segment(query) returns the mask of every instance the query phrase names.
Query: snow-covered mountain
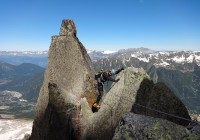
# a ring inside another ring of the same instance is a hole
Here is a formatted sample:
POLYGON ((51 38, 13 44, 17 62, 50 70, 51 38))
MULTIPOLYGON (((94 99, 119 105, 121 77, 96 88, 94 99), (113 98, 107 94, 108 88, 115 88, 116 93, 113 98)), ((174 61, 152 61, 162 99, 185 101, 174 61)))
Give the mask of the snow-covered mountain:
POLYGON ((172 52, 174 51, 168 51, 164 52, 155 52, 153 53, 131 52, 119 55, 118 58, 119 58, 124 61, 124 65, 126 65, 126 62, 130 61, 131 59, 135 60, 134 59, 141 61, 139 62, 144 62, 155 66, 158 67, 164 67, 169 69, 185 71, 193 71, 193 69, 191 69, 191 65, 196 64, 199 66, 200 66, 200 52, 188 51, 172 52))
POLYGON ((147 53, 151 53, 155 51, 151 50, 150 50, 146 48, 140 47, 142 48, 135 48, 123 49, 116 51, 112 51, 108 50, 104 51, 88 50, 87 51, 92 60, 95 61, 99 59, 106 58, 113 56, 115 56, 128 53, 131 52, 135 53, 138 52, 147 53))
POLYGON ((87 50, 87 51, 89 55, 92 60, 97 60, 102 58, 106 58, 116 53, 118 51, 101 51, 91 50, 87 50))
POLYGON ((191 63, 196 62, 200 67, 200 52, 184 51, 180 51, 182 52, 158 52, 146 54, 142 53, 133 53, 132 52, 131 57, 139 59, 141 61, 152 63, 153 63, 158 66, 162 66, 164 67, 172 65, 175 63, 182 64, 191 63))
MULTIPOLYGON (((196 63, 199 67, 200 65, 200 51, 156 51, 141 47, 142 48, 134 48, 124 49, 116 51, 103 51, 87 50, 88 53, 92 60, 95 61, 105 58, 112 59, 112 57, 115 58, 122 60, 124 64, 122 65, 126 65, 130 60, 134 60, 135 62, 137 60, 142 63, 147 63, 155 65, 157 67, 163 67, 171 69, 176 69, 178 68, 184 71, 190 70, 188 65, 194 63, 196 63), (181 69, 180 68, 181 66, 183 68, 181 69)), ((46 65, 48 51, 0 51, 0 61, 3 61, 11 64, 18 65, 22 63, 31 63, 39 65, 45 67, 46 65)))
POLYGON ((176 70, 177 69, 183 71, 189 71, 193 70, 190 65, 194 63, 196 63, 199 67, 200 65, 200 51, 155 51, 145 48, 133 48, 129 49, 125 49, 117 51, 112 53, 106 54, 102 51, 90 51, 89 54, 93 61, 109 61, 109 59, 116 59, 116 61, 122 61, 124 66, 130 65, 128 64, 130 63, 147 63, 151 65, 153 65, 157 67, 164 67, 170 69, 176 70), (103 58, 106 58, 106 60, 99 60, 103 58))
POLYGON ((35 56, 42 55, 46 56, 48 53, 48 51, 0 51, 0 56, 35 56))

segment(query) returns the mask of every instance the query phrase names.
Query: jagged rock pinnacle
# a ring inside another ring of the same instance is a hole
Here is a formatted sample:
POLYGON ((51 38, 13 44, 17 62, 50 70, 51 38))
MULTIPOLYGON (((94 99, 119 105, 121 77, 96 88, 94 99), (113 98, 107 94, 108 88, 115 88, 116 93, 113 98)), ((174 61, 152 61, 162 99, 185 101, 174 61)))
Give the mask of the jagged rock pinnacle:
POLYGON ((91 60, 85 48, 76 36, 76 30, 74 22, 72 20, 64 19, 61 24, 59 36, 52 36, 52 39, 48 55, 48 64, 45 72, 43 84, 41 88, 37 103, 35 117, 31 136, 29 140, 45 140, 43 139, 53 140, 80 139, 82 130, 80 115, 80 106, 79 102, 82 98, 86 98, 86 102, 91 106, 95 102, 97 90, 95 87, 94 70, 91 60))
POLYGON ((76 28, 74 23, 73 20, 66 19, 65 18, 62 22, 59 35, 61 36, 72 35, 76 36, 76 28))

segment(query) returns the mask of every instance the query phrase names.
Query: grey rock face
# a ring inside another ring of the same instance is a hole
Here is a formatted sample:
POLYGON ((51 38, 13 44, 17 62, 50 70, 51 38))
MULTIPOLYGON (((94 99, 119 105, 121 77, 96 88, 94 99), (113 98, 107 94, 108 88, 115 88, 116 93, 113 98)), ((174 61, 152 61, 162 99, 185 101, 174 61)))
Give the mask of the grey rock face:
POLYGON ((33 132, 31 136, 31 139, 38 139, 45 140, 43 139, 52 140, 60 139, 58 140, 73 139, 78 139, 80 136, 79 131, 79 127, 76 127, 75 121, 71 120, 77 118, 79 111, 74 102, 68 102, 66 103, 65 99, 67 98, 64 91, 57 86, 57 85, 53 83, 49 83, 49 101, 46 109, 45 110, 44 115, 41 120, 35 120, 33 128, 33 132), (39 125, 39 134, 35 133, 35 131, 36 133, 39 125))
MULTIPOLYGON (((65 114, 60 114, 57 112, 58 108, 54 103, 50 102, 49 93, 50 95, 50 90, 48 87, 49 83, 53 83, 58 86, 56 87, 62 90, 62 96, 58 97, 62 99, 63 106, 64 107, 60 106, 59 112, 65 112, 69 108, 69 104, 74 107, 78 107, 80 99, 85 97, 90 107, 96 99, 95 95, 97 91, 95 88, 94 74, 94 70, 90 59, 84 47, 75 35, 76 33, 76 29, 74 24, 72 20, 63 20, 60 30, 60 35, 52 37, 51 45, 49 50, 48 59, 48 65, 45 74, 44 80, 39 96, 37 103, 36 110, 32 134, 30 139, 36 140, 44 139, 48 136, 51 136, 47 134, 53 134, 57 137, 61 136, 60 130, 53 129, 56 125, 57 127, 56 118, 52 119, 50 114, 53 113, 53 117, 57 117, 61 124, 64 119, 71 119, 70 123, 65 123, 65 126, 61 125, 63 129, 68 131, 68 126, 78 130, 81 126, 76 121, 76 115, 74 119, 69 116, 65 114), (43 122, 49 124, 52 129, 51 133, 47 133, 44 128, 47 127, 43 122)), ((77 115, 81 112, 78 110, 73 110, 73 114, 77 115)))
POLYGON ((200 125, 198 125, 194 126, 191 130, 191 132, 190 137, 195 139, 196 138, 200 139, 200 125))
POLYGON ((179 98, 176 97, 172 92, 164 83, 160 83, 154 84, 152 81, 148 80, 144 80, 141 84, 137 94, 135 103, 131 111, 137 114, 143 114, 149 116, 151 116, 157 118, 162 118, 173 122, 180 125, 186 126, 188 125, 190 121, 184 120, 185 119, 191 120, 191 119, 186 108, 179 98), (177 116, 181 118, 174 117, 177 116))
POLYGON ((185 138, 186 139, 190 137, 191 137, 191 133, 184 127, 168 121, 162 119, 145 116, 132 113, 128 113, 124 114, 121 121, 115 132, 115 134, 113 138, 113 140, 120 140, 124 139, 129 140, 127 139, 135 140, 139 140, 158 139, 168 139, 181 140, 185 138))
POLYGON ((30 136, 29 134, 25 134, 22 140, 29 140, 30 136))
POLYGON ((62 36, 70 36, 71 35, 76 36, 76 30, 74 22, 71 20, 63 20, 62 23, 60 30, 60 31, 59 35, 62 36))

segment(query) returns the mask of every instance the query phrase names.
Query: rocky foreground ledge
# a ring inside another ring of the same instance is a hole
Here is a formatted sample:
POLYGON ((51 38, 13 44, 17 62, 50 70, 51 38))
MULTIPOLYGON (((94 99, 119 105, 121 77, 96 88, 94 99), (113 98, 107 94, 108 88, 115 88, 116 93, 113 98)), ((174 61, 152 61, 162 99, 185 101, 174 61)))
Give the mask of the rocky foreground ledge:
POLYGON ((130 139, 132 140, 137 139, 142 140, 155 139, 155 140, 159 139, 168 140, 166 139, 179 140, 185 139, 192 140, 196 140, 200 138, 200 126, 197 126, 190 131, 188 130, 184 127, 180 125, 178 125, 174 123, 163 119, 150 117, 148 116, 140 115, 132 113, 127 113, 123 115, 121 120, 118 126, 115 131, 115 136, 114 134, 113 140, 130 139))

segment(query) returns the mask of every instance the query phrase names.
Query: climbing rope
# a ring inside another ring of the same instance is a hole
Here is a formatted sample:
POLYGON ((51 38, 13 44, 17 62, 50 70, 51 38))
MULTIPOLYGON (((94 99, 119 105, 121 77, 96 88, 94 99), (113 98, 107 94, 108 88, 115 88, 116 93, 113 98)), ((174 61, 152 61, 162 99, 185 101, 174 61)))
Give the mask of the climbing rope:
MULTIPOLYGON (((183 120, 185 120, 190 122, 193 120, 188 119, 175 115, 168 113, 158 110, 146 107, 146 106, 139 104, 135 103, 133 104, 147 109, 152 111, 157 112, 161 114, 168 115, 169 116, 183 120)), ((134 102, 130 100, 122 97, 118 95, 114 95, 120 98, 120 99, 123 98, 121 99, 131 102, 132 103, 134 102)), ((112 109, 113 107, 112 106, 102 101, 102 103, 104 103, 104 104, 109 106, 111 109, 111 115, 112 113, 112 109)), ((196 122, 199 126, 200 124, 199 122, 196 122)), ((110 89, 115 85, 114 83, 113 85, 110 89)), ((109 91, 109 92, 113 93, 110 91, 109 91)))
POLYGON ((177 118, 188 121, 192 121, 189 119, 188 119, 178 116, 164 112, 160 111, 155 109, 149 108, 145 106, 135 103, 134 105, 136 105, 147 109, 150 110, 157 112, 161 114, 163 114, 173 117, 177 118))
MULTIPOLYGON (((161 114, 163 114, 173 117, 178 118, 184 120, 192 122, 190 121, 192 120, 184 118, 179 116, 168 113, 154 109, 146 107, 146 106, 139 104, 135 103, 133 104, 147 109, 150 110, 157 112, 161 114)), ((124 99, 125 100, 130 102, 134 102, 130 100, 119 96, 118 95, 114 95, 124 99)), ((200 124, 199 122, 196 122, 199 126, 200 124)))

